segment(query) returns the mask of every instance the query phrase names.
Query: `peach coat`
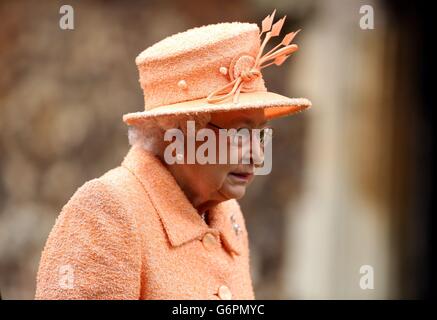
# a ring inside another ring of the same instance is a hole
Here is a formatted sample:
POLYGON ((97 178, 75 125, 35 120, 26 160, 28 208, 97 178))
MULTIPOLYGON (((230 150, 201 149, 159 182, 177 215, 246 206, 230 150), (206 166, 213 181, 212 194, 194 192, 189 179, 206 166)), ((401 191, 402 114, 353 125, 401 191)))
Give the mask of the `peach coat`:
POLYGON ((249 268, 249 252, 247 231, 239 205, 235 200, 229 200, 218 205, 209 212, 209 224, 206 223, 191 204, 170 173, 158 158, 139 147, 133 146, 129 151, 121 165, 107 172, 100 177, 89 181, 79 188, 63 208, 49 236, 41 257, 37 278, 36 299, 255 299, 249 268))

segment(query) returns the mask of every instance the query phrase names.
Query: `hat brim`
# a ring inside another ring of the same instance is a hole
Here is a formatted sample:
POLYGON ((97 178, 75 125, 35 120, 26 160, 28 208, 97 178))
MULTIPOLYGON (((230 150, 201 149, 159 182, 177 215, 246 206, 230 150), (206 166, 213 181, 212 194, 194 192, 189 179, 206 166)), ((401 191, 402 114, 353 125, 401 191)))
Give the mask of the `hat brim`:
POLYGON ((248 92, 240 93, 238 103, 232 103, 232 97, 224 101, 217 103, 208 103, 205 98, 186 101, 158 107, 147 111, 130 113, 123 115, 123 121, 129 125, 137 124, 148 119, 152 118, 184 114, 189 114, 221 112, 240 110, 264 109, 265 117, 270 120, 291 115, 311 107, 311 102, 305 98, 291 98, 275 93, 265 91, 261 92, 248 92))

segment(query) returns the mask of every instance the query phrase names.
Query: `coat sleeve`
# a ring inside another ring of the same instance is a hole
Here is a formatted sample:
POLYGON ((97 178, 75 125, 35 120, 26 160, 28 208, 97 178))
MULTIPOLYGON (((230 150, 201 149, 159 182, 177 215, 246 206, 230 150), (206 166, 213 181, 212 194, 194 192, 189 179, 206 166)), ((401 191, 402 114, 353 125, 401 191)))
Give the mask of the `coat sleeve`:
POLYGON ((128 215, 125 209, 117 199, 117 192, 107 185, 97 179, 88 182, 78 189, 71 199, 63 208, 50 234, 42 253, 38 272, 35 299, 138 299, 140 295, 141 254, 135 218, 128 215))

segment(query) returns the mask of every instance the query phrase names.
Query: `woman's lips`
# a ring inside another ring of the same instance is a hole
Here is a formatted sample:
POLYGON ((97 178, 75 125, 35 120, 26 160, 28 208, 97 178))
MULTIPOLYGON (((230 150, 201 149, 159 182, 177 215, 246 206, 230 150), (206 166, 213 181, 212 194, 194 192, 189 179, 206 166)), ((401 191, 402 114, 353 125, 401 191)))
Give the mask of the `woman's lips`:
POLYGON ((228 174, 234 179, 234 180, 238 182, 242 182, 246 183, 250 181, 252 179, 253 175, 253 173, 249 172, 232 172, 228 174))

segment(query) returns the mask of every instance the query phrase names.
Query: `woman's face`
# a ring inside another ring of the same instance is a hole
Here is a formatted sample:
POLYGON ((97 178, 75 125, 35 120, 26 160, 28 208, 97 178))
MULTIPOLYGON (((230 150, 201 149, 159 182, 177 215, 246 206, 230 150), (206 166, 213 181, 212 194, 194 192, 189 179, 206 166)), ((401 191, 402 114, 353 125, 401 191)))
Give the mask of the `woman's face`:
MULTIPOLYGON (((263 109, 260 110, 234 111, 211 114, 211 119, 206 128, 214 131, 216 138, 216 148, 217 160, 215 164, 200 164, 196 162, 195 164, 175 164, 171 166, 171 170, 176 179, 192 202, 196 207, 196 202, 202 202, 207 201, 215 203, 232 199, 239 199, 243 197, 246 191, 247 186, 251 183, 254 177, 254 170, 255 166, 254 161, 258 163, 262 160, 263 155, 259 148, 252 148, 249 141, 248 148, 242 148, 241 140, 237 145, 231 143, 231 139, 227 139, 227 150, 228 158, 226 163, 218 163, 219 151, 219 127, 226 129, 237 129, 245 128, 249 129, 262 128, 266 122, 263 109), (238 163, 231 163, 229 156, 232 147, 238 156, 238 163), (243 158, 247 159, 246 164, 241 163, 243 158)), ((196 149, 205 142, 196 142, 196 149)))

